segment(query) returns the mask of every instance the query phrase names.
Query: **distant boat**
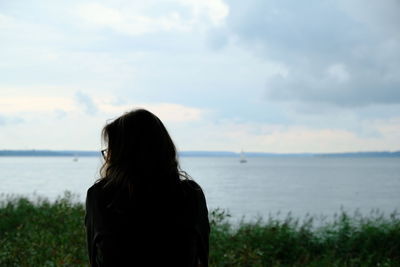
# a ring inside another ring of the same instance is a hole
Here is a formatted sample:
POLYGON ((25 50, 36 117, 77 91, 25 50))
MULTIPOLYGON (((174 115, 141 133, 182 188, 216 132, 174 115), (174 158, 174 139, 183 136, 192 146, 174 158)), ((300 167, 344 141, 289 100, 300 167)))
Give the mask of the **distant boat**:
POLYGON ((73 160, 75 162, 77 162, 79 160, 77 155, 74 155, 73 160))
POLYGON ((242 163, 246 163, 247 161, 244 155, 243 149, 240 154, 240 158, 239 162, 242 163))

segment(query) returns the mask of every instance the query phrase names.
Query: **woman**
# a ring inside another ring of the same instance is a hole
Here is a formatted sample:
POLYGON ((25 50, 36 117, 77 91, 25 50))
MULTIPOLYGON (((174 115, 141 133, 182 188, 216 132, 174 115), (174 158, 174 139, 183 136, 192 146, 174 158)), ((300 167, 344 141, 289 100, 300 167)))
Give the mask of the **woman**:
POLYGON ((126 113, 105 126, 102 133, 102 137, 108 148, 102 151, 105 161, 100 171, 101 177, 87 192, 85 224, 87 233, 87 242, 90 262, 91 266, 208 266, 208 251, 209 225, 207 208, 205 198, 200 186, 179 168, 175 146, 162 122, 154 114, 142 109, 126 113))

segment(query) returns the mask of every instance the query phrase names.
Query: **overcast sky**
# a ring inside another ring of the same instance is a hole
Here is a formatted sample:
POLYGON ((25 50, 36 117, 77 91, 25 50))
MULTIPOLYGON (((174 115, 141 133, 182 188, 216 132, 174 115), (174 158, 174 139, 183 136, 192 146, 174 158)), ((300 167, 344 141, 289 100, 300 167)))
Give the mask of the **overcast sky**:
POLYGON ((163 120, 180 150, 212 150, 278 152, 326 152, 400 150, 400 0, 311 0, 307 1, 225 0, 67 1, 0 1, 0 149, 69 149, 92 150, 100 149, 100 131, 107 121, 137 107, 147 108, 163 120))

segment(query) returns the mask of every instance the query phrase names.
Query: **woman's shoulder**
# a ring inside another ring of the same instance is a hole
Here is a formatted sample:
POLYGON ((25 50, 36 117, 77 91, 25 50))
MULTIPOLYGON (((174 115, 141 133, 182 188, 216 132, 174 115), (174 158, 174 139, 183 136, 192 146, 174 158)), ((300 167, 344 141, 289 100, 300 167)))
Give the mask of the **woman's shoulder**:
POLYGON ((101 180, 97 180, 93 185, 89 187, 87 191, 88 193, 91 192, 95 192, 101 190, 104 184, 104 182, 102 178, 101 180))
POLYGON ((203 191, 200 185, 195 181, 191 179, 183 179, 185 180, 181 180, 181 184, 183 187, 185 191, 187 191, 191 192, 195 194, 198 194, 203 195, 203 191))
POLYGON ((98 180, 91 186, 87 189, 87 198, 97 198, 103 195, 104 195, 104 187, 105 183, 104 179, 99 179, 101 180, 98 180))
POLYGON ((197 202, 203 203, 204 206, 206 201, 205 199, 205 196, 203 190, 199 184, 195 181, 191 179, 185 179, 181 181, 181 184, 184 190, 189 196, 189 197, 197 202))

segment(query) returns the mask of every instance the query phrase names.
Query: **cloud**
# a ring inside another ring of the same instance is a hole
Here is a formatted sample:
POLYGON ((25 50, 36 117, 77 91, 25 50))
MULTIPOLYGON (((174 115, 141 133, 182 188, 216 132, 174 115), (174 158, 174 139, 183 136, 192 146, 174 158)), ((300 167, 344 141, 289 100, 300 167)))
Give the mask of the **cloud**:
MULTIPOLYGON (((2 13, 6 10, 2 10, 0 14, 0 29, 2 33, 2 45, 9 46, 10 51, 18 50, 24 52, 33 46, 34 48, 39 47, 45 44, 53 46, 52 48, 62 46, 65 42, 69 41, 64 32, 61 31, 52 25, 50 24, 40 23, 40 20, 32 19, 32 16, 18 16, 17 12, 11 12, 11 14, 2 13), (29 46, 25 45, 29 42, 29 46), (26 49, 20 49, 24 47, 26 49)), ((7 53, 1 57, 6 57, 7 53)), ((43 51, 44 54, 47 51, 43 51)))
POLYGON ((189 7, 192 11, 195 21, 200 21, 201 19, 205 19, 209 18, 213 25, 216 26, 222 24, 229 13, 229 6, 222 0, 177 0, 177 2, 181 4, 189 7))
POLYGON ((359 69, 350 69, 342 63, 330 65, 325 68, 308 70, 300 68, 292 71, 285 77, 279 75, 267 80, 267 96, 270 98, 283 101, 292 100, 308 103, 321 103, 345 107, 355 107, 372 105, 377 104, 400 104, 400 77, 391 77, 385 78, 383 74, 377 70, 359 69))
POLYGON ((350 1, 346 0, 340 0, 338 2, 341 8, 346 12, 354 19, 358 21, 363 24, 367 24, 369 28, 370 28, 379 34, 387 35, 387 34, 391 35, 395 34, 398 38, 400 36, 400 32, 398 31, 398 27, 400 24, 399 9, 400 11, 400 2, 397 0, 387 0, 383 2, 379 1, 369 0, 354 0, 350 1))
POLYGON ((162 103, 158 104, 144 104, 137 107, 142 107, 154 113, 162 119, 160 120, 164 120, 168 122, 187 122, 200 120, 206 111, 202 109, 191 107, 186 106, 178 104, 162 103))
POLYGON ((365 106, 377 104, 389 104, 400 103, 400 35, 398 29, 399 17, 392 14, 400 14, 400 3, 393 1, 381 2, 367 1, 376 9, 371 9, 368 4, 361 1, 311 1, 306 4, 296 1, 273 1, 251 0, 246 2, 238 1, 233 1, 230 7, 230 15, 227 20, 227 27, 240 45, 268 61, 272 60, 279 61, 286 65, 289 71, 285 77, 277 76, 267 79, 267 95, 269 99, 284 101, 298 101, 311 104, 321 102, 329 105, 344 106, 365 106), (388 19, 385 14, 390 14, 388 19))
POLYGON ((111 6, 107 6, 97 3, 89 3, 78 5, 76 11, 77 15, 82 19, 89 24, 111 29, 119 33, 130 35, 140 35, 150 33, 177 31, 187 32, 207 21, 212 25, 220 25, 229 13, 228 6, 221 0, 176 0, 174 1, 169 1, 169 7, 162 6, 159 1, 146 1, 146 4, 142 3, 133 2, 129 4, 127 3, 111 6), (156 15, 151 12, 152 9, 160 9, 160 5, 163 10, 156 15))
POLYGON ((11 0, 1 6, 0 25, 2 46, 7 53, 0 54, 0 72, 2 76, 0 87, 0 124, 11 123, 10 118, 23 118, 25 123, 2 128, 1 134, 10 140, 10 146, 19 147, 23 139, 29 145, 32 134, 41 135, 44 129, 61 129, 50 136, 44 136, 34 145, 53 148, 82 147, 93 150, 97 145, 93 137, 98 135, 107 119, 114 118, 136 107, 146 108, 158 115, 179 139, 178 145, 185 149, 216 149, 288 152, 321 150, 332 151, 341 148, 345 150, 386 149, 399 147, 396 123, 400 113, 399 89, 400 71, 399 0, 376 1, 368 0, 309 1, 305 4, 299 1, 258 0, 238 1, 209 0, 83 1, 74 0, 57 2, 45 0, 37 2, 24 1, 23 5, 11 0))
POLYGON ((89 115, 95 115, 98 113, 98 109, 92 98, 88 95, 80 91, 77 91, 75 94, 75 98, 76 102, 84 108, 85 112, 89 115))
MULTIPOLYGON (((56 89, 60 90, 64 88, 50 87, 2 87, 2 95, 0 98, 0 112, 10 118, 20 115, 24 116, 28 115, 33 117, 51 114, 58 119, 63 119, 72 116, 82 115, 83 112, 90 116, 105 119, 122 115, 125 112, 138 108, 144 108, 149 110, 157 115, 163 120, 174 123, 188 122, 201 120, 204 116, 210 112, 208 109, 179 104, 171 102, 142 102, 130 100, 130 97, 118 97, 114 94, 98 92, 94 97, 82 90, 76 91, 73 95, 62 93, 58 94, 62 96, 47 96, 56 89), (37 93, 34 95, 26 93, 30 91, 37 93), (24 91, 24 94, 18 93, 18 91, 24 91)), ((5 117, 0 117, 0 124, 10 120, 5 117)))
POLYGON ((140 35, 146 33, 175 30, 183 31, 190 30, 182 21, 179 13, 172 13, 162 17, 156 18, 140 15, 129 15, 121 10, 116 9, 103 6, 99 4, 91 3, 93 4, 85 4, 79 7, 78 13, 86 22, 103 27, 107 27, 117 32, 132 35, 140 35))
POLYGON ((14 117, 4 116, 0 114, 0 126, 4 126, 14 124, 24 123, 24 119, 19 117, 14 117))
POLYGON ((0 111, 4 113, 10 114, 21 113, 38 113, 52 111, 61 108, 68 111, 74 110, 73 100, 62 97, 34 96, 5 96, 0 98, 0 111))
POLYGON ((98 105, 102 111, 109 114, 114 114, 116 117, 121 115, 134 109, 143 108, 148 110, 156 115, 163 121, 170 123, 178 123, 196 121, 201 120, 208 111, 206 110, 173 103, 144 103, 140 104, 136 103, 131 105, 117 105, 110 102, 104 102, 98 105))
POLYGON ((226 35, 226 30, 223 28, 216 28, 209 30, 207 33, 207 43, 209 46, 210 47, 215 50, 219 50, 225 47, 229 42, 229 37, 227 33, 226 35))
POLYGON ((54 110, 55 117, 58 119, 62 119, 66 118, 68 113, 62 109, 58 109, 54 110))
POLYGON ((5 125, 7 121, 6 118, 0 115, 0 126, 5 125))
MULTIPOLYGON (((177 134, 177 143, 182 150, 194 149, 200 150, 204 149, 204 144, 217 150, 239 151, 243 149, 247 151, 269 152, 276 153, 301 153, 306 152, 319 153, 332 152, 357 151, 398 150, 400 146, 400 126, 399 121, 400 117, 388 120, 376 120, 370 122, 369 128, 378 132, 378 135, 361 136, 349 130, 326 127, 317 129, 301 125, 293 125, 289 126, 280 124, 256 123, 246 122, 240 123, 232 121, 226 121, 216 124, 211 122, 187 129, 185 135, 177 134)), ((177 129, 181 131, 184 129, 177 129)))

